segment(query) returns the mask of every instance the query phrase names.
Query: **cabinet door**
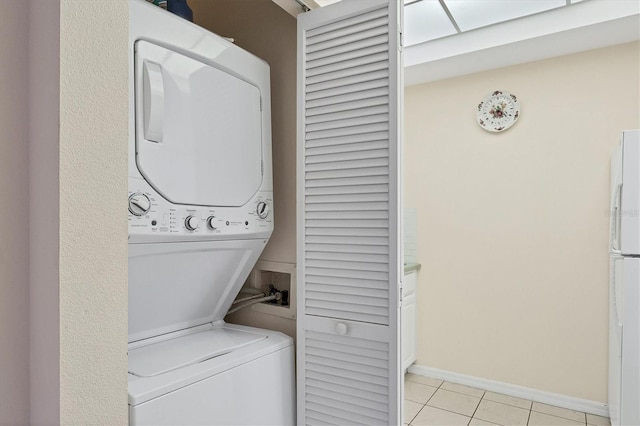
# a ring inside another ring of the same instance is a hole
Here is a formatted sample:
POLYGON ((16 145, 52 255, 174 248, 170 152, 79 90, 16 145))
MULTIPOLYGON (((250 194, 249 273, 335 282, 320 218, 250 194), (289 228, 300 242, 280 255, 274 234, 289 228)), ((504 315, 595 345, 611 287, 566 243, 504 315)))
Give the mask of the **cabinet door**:
POLYGON ((406 296, 413 294, 415 294, 417 286, 417 272, 413 271, 404 275, 403 286, 403 295, 406 296))
POLYGON ((298 16, 298 317, 297 325, 298 424, 379 425, 401 424, 400 408, 399 287, 402 266, 399 242, 400 168, 401 49, 400 42, 401 2, 394 0, 369 0, 365 1, 345 1, 298 16))
POLYGON ((416 297, 415 293, 403 297, 402 316, 402 368, 404 372, 416 359, 416 297))

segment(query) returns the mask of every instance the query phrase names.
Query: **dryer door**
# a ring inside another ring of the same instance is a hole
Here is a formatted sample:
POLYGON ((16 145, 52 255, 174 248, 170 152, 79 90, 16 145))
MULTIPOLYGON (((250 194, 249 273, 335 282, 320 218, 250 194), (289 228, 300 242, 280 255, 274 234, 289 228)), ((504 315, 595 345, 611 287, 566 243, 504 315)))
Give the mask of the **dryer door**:
POLYGON ((145 41, 137 41, 135 61, 136 127, 136 161, 138 169, 151 186, 167 200, 177 204, 212 206, 241 206, 251 199, 262 184, 262 128, 261 95, 259 88, 235 75, 184 55, 145 41))

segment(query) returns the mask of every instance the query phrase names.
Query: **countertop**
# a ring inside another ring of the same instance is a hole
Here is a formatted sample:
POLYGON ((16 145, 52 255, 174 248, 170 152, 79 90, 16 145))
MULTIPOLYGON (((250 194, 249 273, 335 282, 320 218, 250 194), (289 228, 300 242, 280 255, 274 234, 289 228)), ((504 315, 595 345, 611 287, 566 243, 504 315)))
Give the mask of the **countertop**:
POLYGON ((418 271, 421 267, 421 264, 417 263, 405 263, 404 266, 404 273, 406 274, 414 271, 418 271))

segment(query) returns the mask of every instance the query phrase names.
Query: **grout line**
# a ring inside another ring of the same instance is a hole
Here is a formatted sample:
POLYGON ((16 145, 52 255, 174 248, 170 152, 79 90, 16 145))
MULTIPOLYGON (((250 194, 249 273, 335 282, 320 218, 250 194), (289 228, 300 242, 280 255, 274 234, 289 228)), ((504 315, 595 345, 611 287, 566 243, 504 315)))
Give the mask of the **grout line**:
MULTIPOLYGON (((467 417, 469 417, 469 423, 473 417, 473 415, 470 416, 438 407, 433 406, 429 406, 429 407, 449 412, 455 414, 467 417)), ((424 405, 427 406, 428 402, 434 397, 438 389, 439 391, 441 387, 445 382, 444 379, 438 388, 424 405)), ((452 392, 458 394, 473 397, 472 395, 464 394, 459 392, 451 391, 447 389, 441 389, 444 391, 452 392)), ((474 415, 477 408, 477 406, 475 410, 474 411, 474 415)), ((478 404, 478 406, 480 402, 479 400, 478 404)), ((481 401, 482 397, 480 397, 481 401)))
POLYGON ((411 420, 406 423, 410 425, 412 425, 411 424, 419 414, 426 405, 425 403, 418 411, 411 419, 411 420))
MULTIPOLYGON (((417 382, 410 380, 408 380, 408 381, 426 386, 428 386, 437 389, 433 393, 424 404, 422 404, 422 408, 418 411, 408 424, 411 425, 411 423, 427 405, 427 404, 430 400, 440 388, 444 382, 444 380, 441 381, 440 385, 436 387, 434 386, 427 385, 423 383, 417 382)), ((416 403, 421 404, 415 401, 411 401, 416 403)), ((406 377, 406 372, 405 375, 406 377)), ((407 381, 406 379, 405 382, 407 381)))
MULTIPOLYGON (((531 411, 534 411, 538 413, 562 419, 572 421, 577 423, 581 423, 579 421, 574 419, 565 417, 536 410, 531 409, 531 411)), ((586 413, 576 411, 577 413, 582 414, 584 415, 585 419, 583 425, 587 425, 586 418, 586 413)), ((550 405, 552 407, 558 408, 562 408, 563 407, 558 407, 550 405)), ((574 411, 576 410, 572 410, 570 411, 574 411)))
MULTIPOLYGON (((442 408, 433 406, 429 406, 427 407, 431 408, 444 411, 461 416, 468 417, 471 419, 471 417, 465 414, 462 414, 457 412, 442 408)), ((425 403, 425 407, 427 406, 425 403)))
MULTIPOLYGON (((458 391, 449 389, 445 389, 443 388, 442 390, 455 393, 464 395, 477 398, 481 398, 482 399, 486 393, 486 391, 482 389, 477 388, 473 388, 465 385, 458 384, 458 385, 463 386, 465 386, 470 388, 479 390, 483 392, 481 396, 471 395, 471 394, 458 391)), ((446 382, 444 380, 438 389, 446 382)), ((448 383, 456 384, 457 383, 449 382, 448 383)))
MULTIPOLYGON (((515 406, 496 401, 489 400, 485 400, 494 404, 498 404, 504 406, 518 409, 523 410, 527 410, 524 408, 515 406)), ((529 420, 531 413, 531 409, 529 409, 527 424, 528 425, 529 420)), ((481 419, 479 419, 485 421, 489 422, 487 420, 481 419)), ((474 411, 474 415, 475 417, 475 413, 474 411)), ((543 413, 541 414, 545 414, 547 413, 543 413)), ((484 401, 484 396, 483 399, 484 401)))
POLYGON ((424 405, 426 406, 428 403, 440 389, 440 386, 439 386, 428 399, 425 403, 424 405))
POLYGON ((430 387, 434 388, 439 389, 442 384, 442 382, 440 385, 436 386, 430 385, 425 383, 407 379, 405 382, 409 382, 414 383, 421 385, 430 387))
MULTIPOLYGON (((529 422, 533 411, 537 412, 541 414, 548 415, 554 417, 579 423, 577 420, 548 413, 536 410, 533 410, 533 401, 525 400, 526 401, 531 402, 527 422, 527 426, 529 422)), ((413 418, 412 421, 416 418, 419 413, 423 410, 439 389, 448 381, 442 380, 438 387, 428 385, 410 380, 409 381, 431 387, 435 387, 436 391, 431 395, 427 401, 419 411, 413 418)), ((487 391, 479 388, 474 388, 482 391, 483 393, 474 412, 471 416, 470 419, 474 418, 478 408, 480 404, 485 398, 487 391)), ((487 399, 487 401, 497 404, 500 404, 509 407, 517 408, 525 410, 526 409, 515 405, 507 404, 502 402, 494 401, 487 399)), ((443 388, 442 390, 472 397, 479 397, 466 393, 460 392, 453 390, 443 388)), ((461 415, 467 417, 467 415, 448 410, 442 408, 430 406, 431 408, 435 408, 455 414, 461 415)), ((588 426, 592 426, 587 423, 586 413, 573 410, 570 410, 581 414, 584 416, 584 420, 583 425, 588 426)), ((563 408, 547 404, 544 404, 552 407, 563 408)), ((485 421, 487 420, 479 419, 485 421)))
POLYGON ((484 395, 486 394, 486 391, 485 391, 482 396, 478 402, 478 403, 475 409, 474 410, 473 415, 472 413, 471 418, 473 418, 479 407, 479 406, 484 399, 484 395))
MULTIPOLYGON (((497 403, 505 405, 512 407, 532 411, 533 401, 524 399, 523 398, 513 397, 514 398, 520 399, 524 401, 529 402, 530 404, 529 408, 521 407, 523 406, 514 405, 509 403, 487 399, 483 396, 483 399, 486 399, 486 401, 494 403, 497 403)), ((503 394, 495 393, 499 395, 503 395, 505 394, 503 394)), ((508 395, 504 395, 506 396, 508 396, 508 395)), ((486 391, 485 394, 486 396, 486 391)))
POLYGON ((498 404, 503 405, 509 407, 516 408, 522 410, 526 410, 531 411, 531 409, 528 409, 512 405, 497 401, 487 400, 485 401, 487 401, 494 404, 498 404))
MULTIPOLYGON (((426 406, 426 401, 424 404, 418 403, 422 405, 422 407, 418 411, 413 417, 410 422, 407 423, 410 425, 411 425, 411 423, 427 405, 426 406)), ((433 395, 428 399, 430 400, 433 395)), ((414 400, 413 402, 415 402, 414 400)), ((435 392, 434 393, 435 395, 435 392)))
POLYGON ((498 423, 496 423, 486 420, 483 419, 478 417, 472 417, 472 419, 480 420, 481 421, 487 423, 491 425, 500 426, 505 426, 498 423))
MULTIPOLYGON (((485 400, 485 395, 486 395, 487 391, 484 391, 483 395, 480 400, 471 418, 471 419, 476 418, 475 415, 482 401, 485 400)), ((501 426, 499 424, 485 420, 481 419, 482 418, 477 418, 477 419, 497 426, 501 426)), ((491 402, 495 402, 497 401, 486 400, 487 401, 491 402)), ((509 405, 507 404, 502 404, 505 405, 509 405)))

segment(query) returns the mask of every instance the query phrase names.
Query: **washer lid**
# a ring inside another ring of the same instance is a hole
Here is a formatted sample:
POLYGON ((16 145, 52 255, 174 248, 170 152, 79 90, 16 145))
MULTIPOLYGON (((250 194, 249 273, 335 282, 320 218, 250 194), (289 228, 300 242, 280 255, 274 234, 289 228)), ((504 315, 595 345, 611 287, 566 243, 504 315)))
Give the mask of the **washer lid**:
POLYGON ((128 316, 129 342, 134 342, 216 321, 222 320, 249 274, 264 247, 266 240, 233 240, 227 241, 130 244, 128 268, 129 284, 129 312, 128 316))
POLYGON ((152 377, 193 364, 211 359, 231 352, 245 346, 267 338, 265 335, 226 328, 216 328, 195 333, 149 345, 129 350, 128 355, 128 367, 129 373, 139 377, 152 377))
POLYGON ((239 74, 234 74, 181 54, 145 41, 137 41, 135 47, 136 162, 141 173, 151 186, 170 202, 181 204, 212 206, 241 206, 250 200, 262 185, 262 117, 261 94, 258 87, 242 79, 239 74))

